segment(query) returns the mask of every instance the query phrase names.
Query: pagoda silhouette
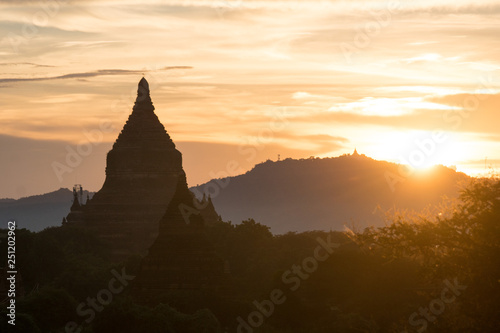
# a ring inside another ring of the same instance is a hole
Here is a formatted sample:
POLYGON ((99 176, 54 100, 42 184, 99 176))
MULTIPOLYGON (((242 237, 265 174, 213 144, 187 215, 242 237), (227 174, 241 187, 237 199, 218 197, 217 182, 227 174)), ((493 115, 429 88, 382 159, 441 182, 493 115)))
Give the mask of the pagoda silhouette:
MULTIPOLYGON (((145 255, 158 236, 160 221, 164 215, 177 189, 182 186, 184 190, 190 193, 182 166, 182 156, 157 116, 150 96, 149 83, 143 78, 139 81, 137 97, 133 110, 112 148, 107 154, 106 169, 106 179, 101 189, 90 199, 84 202, 75 189, 73 204, 69 214, 63 220, 63 224, 80 226, 94 233, 109 247, 112 261, 121 261, 134 254, 145 255)), ((195 206, 205 223, 212 223, 220 219, 213 206, 211 199, 203 198, 200 202, 192 195, 190 204, 195 206)))
POLYGON ((159 235, 147 254, 142 260, 140 269, 133 283, 133 295, 142 302, 150 302, 162 294, 170 290, 203 290, 223 294, 227 293, 230 277, 230 273, 228 263, 217 256, 214 246, 207 237, 205 219, 194 203, 193 199, 194 195, 189 191, 184 173, 179 177, 175 193, 163 217, 160 222, 159 235))

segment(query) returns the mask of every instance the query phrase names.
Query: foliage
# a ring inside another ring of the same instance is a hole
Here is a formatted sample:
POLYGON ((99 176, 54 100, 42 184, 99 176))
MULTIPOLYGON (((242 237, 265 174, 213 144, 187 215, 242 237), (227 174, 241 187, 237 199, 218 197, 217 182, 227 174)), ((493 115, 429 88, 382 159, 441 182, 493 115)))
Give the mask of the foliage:
MULTIPOLYGON (((229 263, 232 279, 230 297, 194 291, 172 291, 158 294, 154 304, 143 305, 140 300, 131 298, 126 291, 116 296, 90 324, 84 327, 84 332, 234 332, 238 324, 236 317, 247 319, 249 314, 258 310, 254 303, 270 299, 271 290, 283 290, 286 301, 277 305, 256 332, 337 332, 341 333, 423 331, 409 323, 409 317, 423 307, 428 307, 431 301, 440 297, 446 281, 458 281, 467 288, 452 303, 446 305, 446 310, 424 328, 426 332, 497 332, 500 324, 500 182, 496 179, 482 179, 475 181, 464 189, 459 202, 443 206, 436 212, 419 215, 398 212, 388 216, 387 226, 380 228, 368 228, 363 231, 347 233, 315 231, 272 235, 269 228, 251 219, 238 224, 219 222, 206 230, 219 256, 229 263), (300 285, 295 291, 283 278, 283 274, 313 256, 319 244, 318 238, 327 239, 340 245, 305 278, 300 281, 300 285)), ((18 265, 27 295, 18 301, 18 331, 42 332, 61 331, 67 321, 82 322, 75 310, 77 304, 108 285, 111 269, 119 267, 108 260, 106 250, 96 238, 78 229, 59 227, 34 233, 21 229, 16 231, 18 265)), ((125 264, 129 273, 135 274, 140 266, 140 257, 130 257, 125 264)), ((4 332, 6 316, 3 312, 0 326, 4 332)))
MULTIPOLYGON (((453 330, 475 332, 496 332, 500 326, 500 184, 497 179, 479 179, 472 182, 461 194, 459 203, 453 207, 452 211, 432 219, 427 217, 410 218, 400 215, 394 216, 391 225, 378 229, 370 228, 361 233, 352 236, 369 254, 379 255, 389 261, 401 258, 409 258, 421 266, 421 281, 430 287, 438 285, 443 280, 456 278, 467 286, 467 292, 458 300, 462 310, 452 320, 461 323, 459 327, 454 326, 453 330), (457 318, 468 318, 464 322, 457 318)), ((432 297, 432 292, 427 296, 432 297)))
POLYGON ((45 286, 40 289, 32 293, 20 300, 17 306, 17 312, 28 314, 33 317, 35 323, 40 328, 42 332, 46 332, 52 330, 62 327, 70 320, 74 320, 76 316, 75 309, 77 304, 74 298, 64 290, 55 288, 49 286, 45 286))
POLYGON ((221 332, 220 326, 215 316, 207 309, 201 309, 190 315, 181 313, 165 304, 160 304, 153 308, 142 306, 137 304, 132 300, 128 298, 121 298, 109 305, 96 319, 93 324, 93 329, 95 333, 105 333, 117 331, 124 333, 148 332, 153 333, 171 333, 175 332, 198 333, 216 333, 221 332))

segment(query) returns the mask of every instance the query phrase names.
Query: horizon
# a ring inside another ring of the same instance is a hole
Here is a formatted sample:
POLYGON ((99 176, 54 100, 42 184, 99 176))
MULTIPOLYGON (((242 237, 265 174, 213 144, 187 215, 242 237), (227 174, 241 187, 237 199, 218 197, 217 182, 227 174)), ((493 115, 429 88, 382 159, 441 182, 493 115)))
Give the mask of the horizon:
MULTIPOLYGON (((384 162, 393 163, 396 165, 407 167, 406 171, 411 175, 407 176, 402 170, 399 174, 391 174, 391 176, 400 176, 404 178, 419 177, 425 176, 436 167, 443 167, 456 172, 457 173, 462 173, 471 178, 488 178, 490 177, 471 176, 461 171, 457 170, 453 167, 447 166, 440 164, 435 164, 422 168, 412 168, 411 164, 404 164, 383 160, 375 159, 361 152, 359 155, 378 162, 384 162)), ((247 174, 260 165, 270 162, 274 163, 290 161, 314 160, 335 159, 345 157, 353 156, 353 154, 346 153, 338 156, 329 156, 321 157, 313 156, 301 158, 295 158, 287 157, 274 160, 272 159, 267 159, 256 163, 249 169, 241 173, 228 175, 227 177, 229 178, 241 176, 247 174)), ((61 187, 42 193, 37 193, 17 198, 5 197, 0 197, 0 200, 15 200, 44 195, 56 192, 62 189, 65 189, 71 192, 73 190, 73 186, 69 187, 61 187)), ((196 188, 207 184, 212 181, 216 180, 216 178, 212 178, 203 183, 199 183, 195 185, 189 185, 188 183, 189 188, 196 188)), ((85 191, 96 194, 100 189, 90 189, 83 187, 83 191, 85 191)), ((388 181, 393 181, 390 177, 388 181)), ((392 186, 388 183, 389 188, 392 186)), ((398 182, 397 179, 395 184, 398 182)))
POLYGON ((238 166, 233 173, 242 174, 260 162, 285 158, 332 157, 349 154, 355 149, 375 159, 410 165, 420 169, 436 164, 452 167, 471 176, 483 176, 498 168, 500 157, 497 110, 500 105, 499 75, 500 63, 496 58, 499 6, 494 0, 477 3, 467 0, 457 1, 405 3, 374 1, 234 1, 206 2, 202 1, 94 2, 75 1, 70 4, 57 3, 0 1, 0 69, 0 80, 2 161, 0 171, 2 178, 1 198, 17 198, 49 192, 61 187, 70 188, 76 183, 97 192, 103 183, 106 155, 131 112, 138 82, 143 75, 150 83, 155 112, 183 156, 189 187, 226 174, 232 175, 227 166, 234 160, 238 166), (57 174, 53 163, 64 164, 69 151, 90 143, 90 147, 67 173, 57 174))
POLYGON ((0 304, 0 331, 46 332, 129 333, 194 332, 227 333, 280 332, 285 333, 500 332, 500 148, 500 0, 67 0, 0 0, 0 214, 5 222, 0 227, 0 304))

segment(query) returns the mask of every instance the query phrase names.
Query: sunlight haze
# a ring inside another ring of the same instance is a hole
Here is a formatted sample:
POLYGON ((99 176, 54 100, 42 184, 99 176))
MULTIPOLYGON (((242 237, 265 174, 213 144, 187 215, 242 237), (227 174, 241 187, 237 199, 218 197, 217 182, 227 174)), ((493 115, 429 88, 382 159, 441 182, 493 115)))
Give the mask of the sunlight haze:
POLYGON ((500 58, 500 1, 492 1, 162 1, 0 1, 0 86, 1 198, 39 194, 80 183, 90 191, 97 191, 103 183, 106 155, 132 110, 139 80, 144 76, 149 81, 155 112, 182 153, 189 185, 193 186, 229 174, 228 161, 237 161, 236 173, 243 173, 266 159, 340 156, 355 150, 372 158, 411 165, 420 170, 439 163, 475 176, 498 168, 500 161, 500 58), (53 161, 64 163, 68 150, 91 140, 92 151, 72 171, 58 178, 53 169, 53 161))

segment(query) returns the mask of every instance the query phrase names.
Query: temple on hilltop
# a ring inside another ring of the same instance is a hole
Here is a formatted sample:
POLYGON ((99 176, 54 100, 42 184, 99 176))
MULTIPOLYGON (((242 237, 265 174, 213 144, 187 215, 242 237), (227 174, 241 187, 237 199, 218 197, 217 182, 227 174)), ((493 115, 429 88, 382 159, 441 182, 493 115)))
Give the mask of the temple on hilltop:
POLYGON ((199 213, 195 206, 193 193, 189 191, 184 174, 179 177, 174 195, 160 223, 158 237, 150 249, 148 254, 142 261, 139 273, 133 283, 133 294, 144 302, 150 302, 167 290, 204 290, 216 292, 223 294, 224 290, 228 287, 229 271, 228 265, 216 255, 214 246, 207 238, 205 230, 207 222, 203 215, 199 213))
POLYGON ((360 154, 358 153, 356 148, 355 148, 353 153, 349 156, 356 158, 365 157, 367 156, 364 154, 360 154))
MULTIPOLYGON (((64 224, 81 226, 93 232, 110 247, 113 260, 120 261, 133 254, 144 255, 158 236, 159 224, 174 194, 179 179, 185 179, 182 163, 182 155, 178 150, 155 113, 147 80, 143 78, 139 81, 137 97, 132 112, 112 148, 107 154, 106 167, 106 179, 101 189, 83 205, 82 199, 75 195, 73 204, 64 224)), ((219 218, 210 200, 200 204, 202 214, 208 220, 213 221, 219 218)))

